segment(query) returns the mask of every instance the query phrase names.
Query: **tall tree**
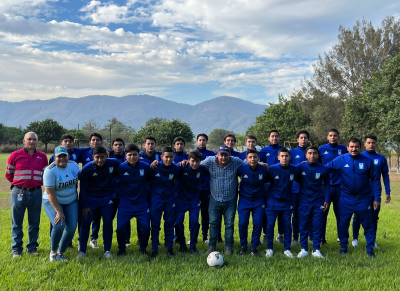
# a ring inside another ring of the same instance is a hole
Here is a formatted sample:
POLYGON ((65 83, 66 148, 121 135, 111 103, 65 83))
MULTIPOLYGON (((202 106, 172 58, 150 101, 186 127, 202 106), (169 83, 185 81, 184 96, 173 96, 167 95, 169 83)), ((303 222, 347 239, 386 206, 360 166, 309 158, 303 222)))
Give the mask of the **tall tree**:
POLYGON ((131 127, 122 122, 115 117, 110 118, 100 131, 98 132, 102 134, 105 139, 106 137, 111 140, 115 138, 121 138, 125 141, 127 142, 132 134, 136 131, 131 127))
POLYGON ((1 142, 4 138, 5 134, 5 127, 2 122, 1 124, 0 122, 0 140, 1 142))
POLYGON ((91 120, 85 123, 84 124, 82 127, 82 131, 87 135, 89 135, 94 132, 99 132, 100 130, 100 125, 93 119, 91 119, 91 120))
POLYGON ((233 132, 229 130, 217 128, 213 130, 212 130, 210 134, 209 135, 209 147, 214 150, 224 143, 224 137, 228 134, 234 134, 235 136, 237 135, 233 132))
POLYGON ((40 142, 42 142, 45 146, 45 153, 47 153, 47 146, 50 142, 54 141, 58 141, 61 136, 66 130, 56 121, 52 119, 48 118, 42 121, 34 121, 29 124, 26 129, 27 132, 31 131, 35 132, 38 136, 40 142))
POLYGON ((145 126, 145 127, 153 125, 159 125, 167 121, 168 121, 168 119, 160 117, 153 117, 155 118, 151 118, 146 121, 145 126))

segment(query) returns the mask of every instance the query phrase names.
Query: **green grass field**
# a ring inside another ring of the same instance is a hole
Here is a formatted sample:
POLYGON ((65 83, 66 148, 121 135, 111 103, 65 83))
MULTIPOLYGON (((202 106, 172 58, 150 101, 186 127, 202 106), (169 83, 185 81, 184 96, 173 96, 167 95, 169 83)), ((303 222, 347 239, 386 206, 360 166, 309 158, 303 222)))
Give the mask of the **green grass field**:
MULTIPOLYGON (((233 289, 244 290, 399 290, 400 252, 399 240, 400 236, 399 218, 400 201, 399 203, 400 183, 392 183, 392 203, 382 205, 377 240, 379 247, 376 251, 376 259, 367 259, 365 251, 365 239, 360 236, 360 245, 357 249, 349 245, 349 254, 343 258, 338 255, 339 245, 336 241, 335 219, 332 210, 329 217, 327 234, 328 244, 320 249, 326 259, 320 260, 310 256, 302 259, 288 259, 283 254, 283 246, 274 245, 275 256, 271 258, 254 258, 250 256, 241 257, 237 255, 240 248, 236 221, 234 255, 224 256, 225 266, 219 269, 209 268, 206 263, 206 256, 177 255, 172 259, 167 259, 166 250, 161 247, 159 257, 150 263, 147 257, 139 254, 136 243, 136 232, 132 233, 132 247, 128 249, 128 256, 120 258, 116 256, 117 250, 116 238, 114 234, 112 252, 115 257, 111 260, 102 259, 102 251, 89 249, 86 258, 75 261, 76 249, 68 250, 64 255, 71 260, 67 263, 50 263, 48 256, 50 246, 49 229, 49 219, 42 210, 39 246, 40 257, 30 257, 26 255, 19 259, 11 259, 11 227, 10 210, 6 203, 2 203, 0 209, 0 290, 78 290, 86 289, 119 290, 221 290, 233 289)), ((8 184, 4 177, 7 155, 0 155, 0 199, 9 201, 8 184)), ((203 253, 207 250, 207 245, 200 242, 197 249, 203 253)), ((295 255, 300 251, 300 247, 296 246, 291 249, 295 255)), ((258 248, 264 256, 266 244, 258 248)), ((223 245, 219 244, 218 250, 223 250, 223 245)), ((27 221, 24 226, 27 236, 27 221)), ((78 244, 74 237, 74 247, 78 244)), ((102 238, 98 242, 102 247, 102 238)))

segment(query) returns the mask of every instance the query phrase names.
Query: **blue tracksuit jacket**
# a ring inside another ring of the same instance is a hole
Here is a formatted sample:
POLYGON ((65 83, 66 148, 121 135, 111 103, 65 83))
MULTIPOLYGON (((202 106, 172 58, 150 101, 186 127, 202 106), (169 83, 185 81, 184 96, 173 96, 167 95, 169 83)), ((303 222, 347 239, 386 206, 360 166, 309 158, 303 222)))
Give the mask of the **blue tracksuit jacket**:
MULTIPOLYGON (((391 190, 390 187, 389 171, 388 167, 387 160, 383 155, 378 154, 374 151, 370 152, 366 150, 360 154, 368 157, 373 160, 374 166, 375 171, 379 178, 382 176, 385 189, 386 195, 390 195, 391 190)), ((374 192, 371 188, 371 196, 374 196, 374 192)))
POLYGON ((160 202, 165 202, 170 201, 175 199, 176 194, 175 181, 180 171, 179 166, 173 164, 167 168, 161 160, 156 168, 150 168, 151 183, 150 188, 151 193, 150 198, 155 201, 160 202))
MULTIPOLYGON (((297 165, 305 161, 307 161, 306 156, 306 151, 307 147, 302 147, 298 146, 294 149, 291 149, 290 152, 290 163, 294 165, 297 165)), ((293 184, 293 193, 299 193, 300 186, 299 185, 296 181, 293 184)))
POLYGON ((381 200, 381 188, 380 177, 376 174, 373 161, 369 158, 360 154, 354 157, 349 154, 345 154, 335 159, 326 165, 328 167, 341 173, 341 200, 343 201, 352 203, 370 201, 371 191, 371 186, 375 197, 375 201, 380 202, 381 200))
POLYGON ((283 148, 285 146, 280 146, 279 144, 273 145, 272 146, 271 143, 266 147, 262 148, 260 151, 261 154, 263 154, 263 159, 265 160, 261 160, 259 161, 265 162, 270 166, 279 163, 278 157, 278 153, 279 149, 283 148))
MULTIPOLYGON (((83 153, 91 150, 93 148, 89 147, 85 147, 87 148, 72 148, 72 149, 68 151, 69 160, 71 161, 75 161, 77 164, 81 162, 81 157, 83 153)), ((55 156, 53 155, 52 155, 49 160, 49 164, 50 164, 55 161, 54 160, 55 156)))
POLYGON ((114 150, 110 150, 108 151, 109 153, 109 158, 113 158, 118 160, 121 164, 122 163, 126 161, 126 154, 125 150, 123 150, 123 154, 121 155, 115 153, 114 150))
POLYGON ((180 166, 180 171, 178 175, 178 191, 176 199, 181 202, 188 203, 199 202, 200 197, 199 186, 203 177, 209 175, 208 169, 207 171, 203 166, 199 166, 199 168, 195 170, 192 169, 188 163, 185 167, 180 166))
POLYGON ((318 163, 309 163, 308 161, 305 163, 301 163, 296 166, 299 168, 300 173, 295 180, 300 184, 299 195, 299 202, 301 205, 312 206, 320 206, 324 204, 324 202, 330 203, 330 191, 329 187, 330 175, 330 170, 326 167, 318 163))
MULTIPOLYGON (((210 177, 209 175, 202 178, 201 183, 199 187, 199 190, 209 190, 210 188, 210 177)), ((202 160, 204 160, 209 156, 215 156, 216 154, 212 151, 208 150, 205 148, 201 149, 199 148, 195 149, 199 151, 202 153, 202 160)))
POLYGON ((113 180, 116 174, 116 169, 120 162, 115 159, 107 159, 104 166, 100 168, 93 162, 86 164, 82 169, 81 175, 80 194, 80 199, 83 203, 83 208, 87 208, 90 207, 89 202, 87 198, 92 198, 100 200, 111 198, 114 192, 114 185, 113 180))
POLYGON ((265 194, 264 185, 268 179, 268 169, 260 165, 257 165, 256 169, 253 170, 247 162, 238 168, 237 173, 240 178, 241 176, 240 188, 239 193, 240 197, 251 201, 255 201, 261 199, 261 198, 265 199, 265 194))
MULTIPOLYGON (((320 157, 320 162, 322 165, 326 165, 328 163, 332 161, 337 157, 345 154, 348 153, 347 150, 346 146, 338 144, 333 144, 329 143, 319 147, 320 157)), ((330 182, 331 185, 339 185, 341 182, 341 175, 340 171, 332 171, 330 175, 331 175, 330 182)))
POLYGON ((146 162, 146 163, 150 164, 155 160, 161 161, 161 156, 162 152, 160 151, 155 150, 153 154, 153 156, 149 157, 147 154, 145 150, 143 150, 139 152, 140 157, 140 161, 146 162))
POLYGON ((182 151, 183 152, 178 152, 174 151, 174 163, 178 163, 184 160, 188 160, 188 156, 187 153, 182 151))
POLYGON ((231 156, 236 157, 240 157, 240 153, 236 151, 232 150, 231 149, 230 154, 231 156))

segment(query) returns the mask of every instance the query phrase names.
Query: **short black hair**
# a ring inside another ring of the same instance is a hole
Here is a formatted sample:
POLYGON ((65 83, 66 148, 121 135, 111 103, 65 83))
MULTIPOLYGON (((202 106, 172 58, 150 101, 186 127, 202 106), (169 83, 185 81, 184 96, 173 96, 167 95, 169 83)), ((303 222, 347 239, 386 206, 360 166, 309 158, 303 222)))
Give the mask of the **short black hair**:
POLYGON ((188 160, 190 160, 192 158, 197 161, 201 161, 202 160, 202 156, 201 152, 200 152, 196 150, 194 151, 192 151, 188 153, 188 160))
POLYGON ((101 134, 97 133, 93 133, 89 136, 89 140, 91 140, 93 136, 96 137, 97 137, 102 141, 103 140, 101 134))
POLYGON ((377 141, 377 136, 373 134, 369 134, 365 136, 365 142, 369 137, 369 139, 373 139, 373 140, 377 141))
POLYGON ((162 156, 164 153, 171 152, 173 153, 174 152, 172 148, 170 147, 163 147, 162 150, 162 156))
POLYGON ((290 156, 290 152, 286 147, 282 147, 284 148, 279 149, 278 154, 279 157, 280 153, 284 152, 285 153, 289 153, 289 157, 290 156))
POLYGON ((185 146, 186 144, 185 139, 183 137, 179 136, 180 137, 176 137, 173 141, 174 146, 176 142, 181 141, 182 141, 185 146))
POLYGON ((93 150, 93 156, 97 154, 103 154, 107 155, 107 150, 102 146, 100 146, 94 149, 93 150))
POLYGON ((73 141, 74 141, 74 139, 71 135, 67 134, 65 134, 61 136, 60 141, 62 142, 64 140, 69 139, 73 141))
POLYGON ((246 157, 250 154, 257 154, 258 157, 258 151, 254 149, 248 149, 246 152, 246 157))
POLYGON ((353 137, 349 140, 348 144, 353 143, 358 143, 361 148, 361 140, 357 138, 353 137))
POLYGON ((310 146, 306 148, 306 153, 310 150, 316 150, 319 156, 320 154, 318 147, 314 146, 310 146))
POLYGON ((139 154, 140 150, 139 147, 137 145, 133 144, 128 144, 125 149, 126 154, 127 153, 133 151, 137 151, 139 154))
POLYGON ((306 134, 308 139, 309 139, 310 135, 309 137, 309 132, 307 130, 303 129, 301 130, 299 130, 296 134, 296 138, 299 138, 301 134, 306 134))
POLYGON ((245 139, 246 143, 248 139, 254 139, 257 143, 257 137, 254 135, 248 134, 250 135, 246 135, 245 139))
POLYGON ((235 143, 236 143, 236 138, 234 134, 230 133, 226 134, 224 138, 224 143, 228 137, 232 137, 233 138, 235 143))
POLYGON ((113 138, 112 145, 114 145, 114 143, 118 141, 118 142, 122 142, 122 143, 125 147, 125 144, 122 138, 115 138, 114 140, 113 138))
POLYGON ((157 143, 155 138, 152 136, 146 136, 144 142, 145 144, 147 140, 153 140, 155 144, 157 143))
POLYGON ((198 133, 196 140, 200 139, 198 138, 200 137, 204 137, 208 142, 208 135, 204 133, 200 133, 199 135, 198 133))
POLYGON ((269 133, 268 137, 270 137, 270 135, 274 132, 275 132, 279 135, 278 136, 280 135, 278 130, 274 129, 275 130, 271 130, 269 133))
POLYGON ((338 130, 334 128, 332 128, 328 131, 328 135, 330 132, 334 132, 337 133, 338 137, 340 135, 338 130))

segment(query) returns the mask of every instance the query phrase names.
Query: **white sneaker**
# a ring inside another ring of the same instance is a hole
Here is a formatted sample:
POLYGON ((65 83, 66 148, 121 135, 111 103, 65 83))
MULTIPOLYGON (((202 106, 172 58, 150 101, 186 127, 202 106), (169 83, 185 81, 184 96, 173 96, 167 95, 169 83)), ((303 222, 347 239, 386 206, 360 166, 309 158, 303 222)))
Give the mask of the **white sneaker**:
POLYGON ((308 251, 304 250, 306 249, 300 249, 302 250, 298 253, 297 257, 300 258, 302 258, 307 256, 309 255, 308 251))
POLYGON ((86 254, 82 252, 78 252, 77 256, 75 257, 78 259, 82 258, 86 256, 86 254))
POLYGON ((107 259, 111 259, 112 257, 112 255, 110 251, 106 251, 103 256, 103 257, 107 259))
POLYGON ((99 248, 98 244, 97 239, 94 239, 90 241, 90 246, 94 249, 98 249, 99 248))
POLYGON ((273 256, 274 254, 273 250, 271 249, 267 249, 266 252, 266 257, 268 258, 273 256))
POLYGON ((187 241, 187 245, 190 245, 190 241, 191 240, 187 241))
POLYGON ((298 245, 299 244, 298 240, 292 240, 291 245, 291 246, 298 245))
POLYGON ((324 258, 320 251, 321 250, 315 250, 312 252, 312 256, 315 257, 323 259, 324 258))
POLYGON ((58 261, 58 257, 57 253, 53 253, 53 255, 51 252, 49 256, 50 262, 57 261, 58 261))
POLYGON ((353 247, 357 247, 358 245, 358 240, 357 239, 353 239, 352 244, 353 247))
POLYGON ((340 242, 340 238, 338 236, 337 238, 337 242, 340 242))
POLYGON ((285 252, 284 250, 284 255, 288 257, 289 258, 294 258, 294 257, 291 251, 290 250, 286 250, 285 252))
POLYGON ((374 247, 377 248, 379 248, 376 242, 375 243, 374 247))

